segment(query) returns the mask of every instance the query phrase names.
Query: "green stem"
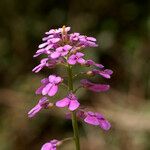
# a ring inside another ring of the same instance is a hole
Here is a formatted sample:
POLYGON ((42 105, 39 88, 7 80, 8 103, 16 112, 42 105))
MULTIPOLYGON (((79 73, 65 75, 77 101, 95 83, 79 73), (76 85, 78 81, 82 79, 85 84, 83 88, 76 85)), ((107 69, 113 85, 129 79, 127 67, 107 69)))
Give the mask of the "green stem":
MULTIPOLYGON (((75 144, 76 146, 76 150, 80 150, 80 149, 79 134, 77 120, 76 116, 76 112, 74 110, 72 113, 72 123, 74 135, 75 144)), ((68 86, 69 90, 68 88, 69 92, 73 92, 73 81, 72 68, 69 64, 68 67, 68 86)))

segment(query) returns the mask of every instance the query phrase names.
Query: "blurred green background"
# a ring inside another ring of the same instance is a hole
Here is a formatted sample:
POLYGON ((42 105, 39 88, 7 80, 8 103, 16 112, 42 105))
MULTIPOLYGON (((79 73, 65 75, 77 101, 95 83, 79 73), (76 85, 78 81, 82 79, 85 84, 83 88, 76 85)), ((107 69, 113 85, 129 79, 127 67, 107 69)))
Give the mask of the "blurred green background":
MULTIPOLYGON (((110 121, 112 125, 112 129, 108 132, 104 132, 98 128, 80 123, 81 144, 83 150, 150 150, 150 59, 150 1, 146 0, 74 0, 20 0, 1 0, 0 3, 0 150, 36 150, 40 149, 41 145, 49 140, 54 138, 61 139, 72 135, 72 129, 70 120, 65 120, 65 114, 64 110, 53 109, 49 111, 42 111, 35 119, 28 119, 27 113, 37 102, 39 97, 34 94, 35 89, 40 85, 40 79, 57 70, 48 71, 47 69, 42 70, 38 75, 31 72, 32 68, 39 63, 40 58, 34 59, 32 57, 45 32, 52 28, 62 27, 62 25, 67 25, 72 27, 72 31, 80 32, 89 36, 95 36, 98 41, 99 47, 95 49, 89 49, 87 53, 87 57, 93 57, 93 59, 114 71, 113 78, 105 82, 110 83, 111 87, 109 92, 96 94, 85 90, 80 91, 79 96, 81 103, 90 107, 104 114, 110 121)), ((73 150, 73 143, 69 142, 58 148, 61 150, 73 150)), ((61 87, 59 93, 54 100, 58 99, 64 95, 65 90, 61 87)))

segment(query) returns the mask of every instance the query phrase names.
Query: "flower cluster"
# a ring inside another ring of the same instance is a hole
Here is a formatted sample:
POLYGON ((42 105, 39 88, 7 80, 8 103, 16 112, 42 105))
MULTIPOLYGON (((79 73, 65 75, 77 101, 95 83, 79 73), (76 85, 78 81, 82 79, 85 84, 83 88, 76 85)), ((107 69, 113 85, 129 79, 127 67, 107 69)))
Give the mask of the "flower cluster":
MULTIPOLYGON (((61 65, 65 67, 70 71, 68 75, 68 92, 66 97, 59 100, 55 102, 49 102, 48 97, 52 97, 56 95, 59 89, 59 85, 63 83, 66 84, 62 77, 53 74, 48 77, 41 80, 41 86, 37 89, 35 93, 40 95, 43 97, 39 101, 37 105, 28 112, 28 116, 31 118, 35 116, 37 113, 43 109, 48 109, 54 106, 60 108, 64 107, 75 114, 75 117, 81 118, 84 122, 94 126, 98 126, 105 130, 109 130, 111 126, 109 122, 105 119, 103 115, 89 111, 85 111, 80 108, 80 103, 76 95, 76 90, 73 89, 73 85, 72 80, 73 76, 71 71, 72 71, 74 65, 81 65, 89 68, 89 72, 85 72, 82 74, 88 76, 89 78, 93 76, 98 75, 106 79, 110 79, 113 71, 105 68, 102 64, 99 64, 90 59, 86 60, 84 57, 83 49, 90 47, 97 47, 96 40, 95 38, 86 36, 79 33, 69 33, 71 27, 64 27, 57 29, 52 29, 44 34, 47 34, 42 40, 43 42, 39 45, 34 57, 37 57, 41 55, 45 57, 41 59, 40 64, 35 67, 32 71, 36 73, 40 71, 45 67, 49 68, 53 68, 57 66, 57 65, 61 65)), ((110 86, 107 84, 94 83, 84 77, 80 82, 79 88, 78 86, 77 89, 82 87, 95 92, 101 92, 109 90, 110 86)), ((61 142, 57 140, 52 140, 42 146, 41 150, 56 150, 56 148, 61 142)))

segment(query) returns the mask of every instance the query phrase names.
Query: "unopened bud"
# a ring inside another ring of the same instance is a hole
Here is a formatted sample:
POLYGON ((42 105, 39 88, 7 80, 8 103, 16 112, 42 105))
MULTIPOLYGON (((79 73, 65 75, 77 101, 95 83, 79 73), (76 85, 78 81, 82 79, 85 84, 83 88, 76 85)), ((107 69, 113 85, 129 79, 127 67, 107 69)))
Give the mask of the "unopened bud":
POLYGON ((94 76, 94 73, 91 71, 89 71, 85 73, 89 76, 94 76))
POLYGON ((62 35, 65 35, 66 34, 65 27, 66 29, 65 25, 62 27, 62 35))
POLYGON ((50 108, 54 106, 54 104, 53 103, 49 103, 47 108, 50 108))
POLYGON ((62 141, 58 141, 56 145, 59 146, 63 143, 62 141))

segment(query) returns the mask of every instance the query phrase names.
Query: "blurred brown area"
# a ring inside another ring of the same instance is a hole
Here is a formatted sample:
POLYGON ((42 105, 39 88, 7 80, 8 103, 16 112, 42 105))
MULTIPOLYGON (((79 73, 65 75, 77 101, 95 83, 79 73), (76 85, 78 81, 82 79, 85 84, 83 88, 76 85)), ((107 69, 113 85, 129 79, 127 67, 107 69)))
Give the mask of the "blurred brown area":
MULTIPOLYGON (((112 127, 109 132, 103 132, 101 129, 80 123, 81 144, 83 150, 150 150, 150 59, 150 1, 146 0, 142 1, 138 0, 73 0, 51 0, 47 1, 37 0, 27 0, 23 1, 15 0, 1 0, 0 3, 0 150, 39 150, 42 144, 53 138, 62 139, 72 135, 71 121, 65 119, 65 114, 64 110, 53 109, 49 111, 42 111, 35 119, 28 119, 27 112, 37 103, 38 97, 34 93, 35 89, 40 85, 40 79, 57 70, 48 71, 47 69, 42 70, 38 75, 31 72, 32 68, 39 62, 39 58, 34 60, 32 57, 41 41, 42 35, 51 28, 56 28, 65 25, 71 26, 73 31, 81 32, 83 34, 96 37, 100 46, 95 49, 91 49, 87 50, 87 58, 91 57, 114 71, 112 79, 103 82, 110 82, 111 88, 109 92, 96 94, 85 90, 81 90, 79 96, 81 103, 104 114, 110 120, 112 127)), ((68 142, 59 148, 61 150, 73 150, 73 142, 68 142)), ((60 98, 66 91, 61 87, 59 93, 54 100, 60 98)))

